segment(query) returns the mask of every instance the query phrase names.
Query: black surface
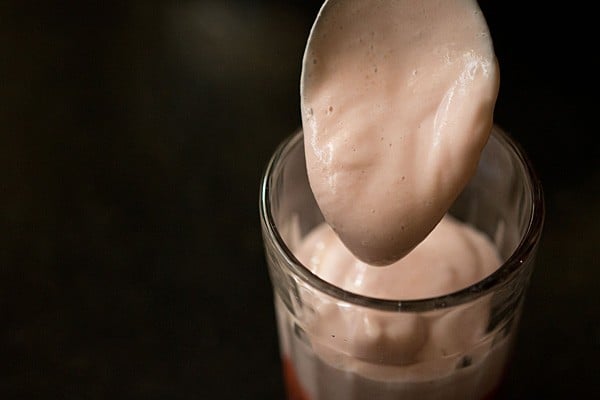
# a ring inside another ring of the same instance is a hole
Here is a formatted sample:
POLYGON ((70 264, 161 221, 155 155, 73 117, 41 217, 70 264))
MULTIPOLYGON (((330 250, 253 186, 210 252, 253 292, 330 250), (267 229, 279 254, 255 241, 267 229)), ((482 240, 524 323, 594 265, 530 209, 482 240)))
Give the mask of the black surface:
MULTIPOLYGON (((260 174, 276 145, 300 125, 298 84, 303 47, 319 1, 213 1, 176 2, 96 2, 46 3, 7 1, 0 3, 0 358, 0 391, 2 398, 60 398, 73 399, 148 398, 281 399, 283 394, 270 286, 260 237, 257 203, 260 174)), ((531 157, 545 185, 548 211, 546 227, 524 313, 516 352, 501 399, 596 398, 600 396, 597 367, 600 350, 599 273, 598 244, 600 215, 598 137, 597 58, 584 50, 596 51, 593 13, 574 3, 539 11, 522 9, 522 2, 482 1, 503 73, 495 121, 514 135, 531 157)))

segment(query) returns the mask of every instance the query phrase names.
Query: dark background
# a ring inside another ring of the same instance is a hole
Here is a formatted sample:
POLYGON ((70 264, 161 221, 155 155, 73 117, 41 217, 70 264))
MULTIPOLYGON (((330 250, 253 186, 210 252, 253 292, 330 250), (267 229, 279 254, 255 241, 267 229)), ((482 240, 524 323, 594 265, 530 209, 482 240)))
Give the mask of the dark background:
MULTIPOLYGON (((283 393, 270 285, 263 254, 257 206, 260 175, 275 146, 300 125, 298 84, 303 46, 321 1, 216 1, 24 2, 13 0, 0 2, 0 394, 1 398, 128 399, 282 399, 283 393)), ((494 119, 520 142, 536 166, 546 191, 547 219, 537 265, 528 295, 515 356, 501 395, 505 399, 599 398, 600 321, 599 202, 598 101, 597 23, 582 2, 524 10, 524 2, 483 0, 481 4, 491 29, 503 77, 494 119)))

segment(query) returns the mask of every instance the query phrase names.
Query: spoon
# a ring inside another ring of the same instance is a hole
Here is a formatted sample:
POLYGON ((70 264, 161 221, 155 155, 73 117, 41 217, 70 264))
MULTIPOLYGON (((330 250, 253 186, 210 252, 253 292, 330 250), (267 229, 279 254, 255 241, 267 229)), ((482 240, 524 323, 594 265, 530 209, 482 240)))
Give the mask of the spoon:
POLYGON ((302 119, 307 169, 310 185, 325 219, 352 253, 361 260, 372 265, 388 265, 407 254, 426 237, 442 218, 475 171, 480 153, 490 134, 499 82, 498 67, 487 25, 476 0, 326 0, 322 6, 310 32, 303 59, 300 86, 302 119))

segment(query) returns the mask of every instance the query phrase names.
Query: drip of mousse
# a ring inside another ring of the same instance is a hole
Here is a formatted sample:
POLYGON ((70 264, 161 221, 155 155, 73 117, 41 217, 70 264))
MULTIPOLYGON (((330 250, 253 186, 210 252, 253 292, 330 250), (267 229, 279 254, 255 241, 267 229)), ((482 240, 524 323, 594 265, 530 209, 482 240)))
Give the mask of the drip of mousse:
POLYGON ((311 31, 303 61, 301 81, 301 108, 307 171, 312 191, 325 219, 344 244, 357 258, 370 265, 389 265, 407 254, 429 234, 442 218, 474 173, 482 150, 489 136, 493 121, 493 111, 499 87, 499 72, 488 27, 476 0, 330 0, 325 2, 311 31))

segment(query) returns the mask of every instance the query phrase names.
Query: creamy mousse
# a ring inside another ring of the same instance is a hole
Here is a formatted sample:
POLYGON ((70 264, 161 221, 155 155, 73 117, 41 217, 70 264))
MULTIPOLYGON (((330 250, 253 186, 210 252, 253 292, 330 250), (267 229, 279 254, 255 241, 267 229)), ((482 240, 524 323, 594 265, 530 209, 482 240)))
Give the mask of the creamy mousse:
POLYGON ((487 24, 475 0, 338 0, 325 3, 311 32, 304 58, 301 82, 301 107, 308 177, 313 192, 326 221, 356 257, 372 265, 387 265, 406 255, 432 231, 474 173, 482 149, 490 134, 499 83, 499 72, 487 24))

